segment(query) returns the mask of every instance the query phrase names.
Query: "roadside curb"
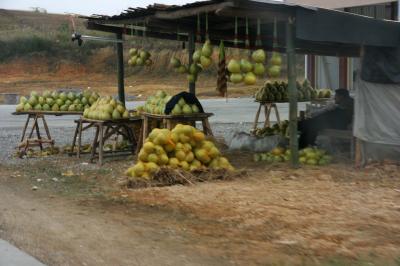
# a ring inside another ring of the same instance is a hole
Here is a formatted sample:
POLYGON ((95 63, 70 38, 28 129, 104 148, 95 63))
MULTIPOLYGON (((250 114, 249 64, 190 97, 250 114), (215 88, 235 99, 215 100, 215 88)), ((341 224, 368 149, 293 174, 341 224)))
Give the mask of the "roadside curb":
POLYGON ((45 265, 41 263, 34 258, 15 247, 13 246, 9 243, 5 241, 0 239, 0 265, 13 266, 45 266, 45 265))

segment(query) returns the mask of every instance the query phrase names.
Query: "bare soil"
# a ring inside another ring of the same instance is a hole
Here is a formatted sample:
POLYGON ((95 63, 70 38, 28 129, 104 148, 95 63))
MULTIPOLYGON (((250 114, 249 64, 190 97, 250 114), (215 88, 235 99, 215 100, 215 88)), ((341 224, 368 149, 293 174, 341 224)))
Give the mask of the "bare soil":
MULTIPOLYGON (((6 64, 0 64, 0 93, 17 93, 21 95, 29 95, 31 91, 43 92, 44 90, 67 89, 85 89, 90 88, 104 95, 117 95, 118 91, 117 86, 117 77, 115 72, 106 72, 97 65, 103 66, 105 59, 94 58, 90 64, 85 65, 62 61, 55 63, 40 57, 36 60, 16 59, 6 64), (87 65, 94 66, 89 68, 87 65)), ((186 79, 186 75, 178 74, 167 68, 162 74, 158 73, 130 74, 125 76, 125 91, 127 96, 132 96, 139 100, 144 100, 150 95, 161 89, 166 91, 172 95, 188 90, 188 84, 186 79)), ((196 85, 196 93, 199 98, 209 98, 220 97, 216 89, 216 80, 214 76, 201 76, 196 85)), ((258 84, 251 86, 229 84, 228 93, 228 97, 236 97, 253 96, 257 89, 262 85, 263 81, 259 80, 258 84)), ((109 55, 107 51, 107 57, 114 54, 109 55)))
POLYGON ((230 181, 218 181, 199 183, 189 186, 178 186, 130 189, 120 185, 124 183, 123 171, 131 164, 132 160, 110 161, 102 168, 84 164, 77 160, 60 156, 51 158, 22 161, 16 165, 3 165, 0 180, 0 237, 10 241, 48 265, 400 265, 400 167, 392 164, 377 165, 358 171, 349 165, 337 164, 325 167, 304 167, 296 170, 290 169, 284 164, 266 165, 251 162, 250 155, 242 154, 227 154, 231 161, 239 170, 248 173, 230 181), (37 186, 39 190, 32 190, 32 186, 37 186))

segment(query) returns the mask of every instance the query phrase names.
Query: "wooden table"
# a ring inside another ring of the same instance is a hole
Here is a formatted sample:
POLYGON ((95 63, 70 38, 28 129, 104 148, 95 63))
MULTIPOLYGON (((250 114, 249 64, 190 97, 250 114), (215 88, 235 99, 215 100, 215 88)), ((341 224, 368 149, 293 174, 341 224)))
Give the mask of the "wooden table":
POLYGON ((194 126, 197 121, 202 122, 203 132, 209 136, 213 136, 212 130, 209 122, 208 118, 214 115, 213 113, 200 113, 181 115, 162 115, 146 113, 141 113, 143 118, 143 129, 142 136, 143 134, 142 141, 143 143, 148 136, 151 130, 149 127, 152 121, 160 123, 160 127, 166 128, 172 130, 175 125, 179 123, 184 124, 188 124, 194 126))
POLYGON ((256 113, 256 115, 253 127, 253 132, 255 132, 256 131, 258 127, 258 123, 260 115, 262 109, 264 109, 264 114, 265 118, 263 127, 270 127, 270 118, 272 110, 274 110, 277 121, 277 122, 280 126, 281 120, 280 122, 280 117, 278 109, 276 103, 272 102, 259 102, 259 107, 256 113))
POLYGON ((139 132, 141 132, 142 124, 142 118, 139 116, 136 117, 132 117, 128 119, 110 120, 105 121, 82 118, 75 120, 76 125, 72 146, 72 152, 77 145, 77 157, 80 159, 82 143, 81 144, 82 136, 82 132, 93 127, 95 128, 95 136, 93 140, 90 160, 92 163, 97 156, 99 165, 103 165, 104 143, 113 136, 121 135, 131 143, 131 150, 112 151, 113 155, 118 155, 129 152, 130 153, 135 154, 141 142, 141 133, 135 133, 135 126, 140 126, 139 132), (98 147, 98 153, 96 152, 98 147))
POLYGON ((27 119, 22 131, 22 135, 18 147, 19 150, 23 149, 23 152, 26 152, 29 147, 39 146, 42 151, 43 147, 43 144, 50 144, 53 148, 55 142, 52 138, 45 117, 47 115, 57 116, 74 115, 82 115, 83 112, 66 112, 44 111, 25 111, 21 112, 15 112, 11 114, 16 115, 28 115, 27 119), (39 122, 41 119, 46 134, 46 138, 43 138, 40 132, 39 122), (30 133, 26 137, 26 133, 30 123, 32 118, 33 123, 30 130, 30 133), (32 138, 35 131, 36 133, 36 138, 32 138))
MULTIPOLYGON (((281 123, 279 111, 277 107, 277 103, 288 103, 286 102, 263 102, 255 101, 259 103, 259 106, 258 110, 257 110, 252 132, 256 131, 258 127, 258 123, 261 111, 264 109, 264 112, 265 118, 263 126, 265 127, 269 127, 271 126, 271 122, 270 118, 272 111, 273 110, 274 110, 277 122, 280 126, 281 123)), ((300 102, 308 102, 312 103, 308 106, 317 106, 319 107, 324 105, 332 99, 329 98, 319 98, 314 100, 306 101, 297 101, 300 102)))

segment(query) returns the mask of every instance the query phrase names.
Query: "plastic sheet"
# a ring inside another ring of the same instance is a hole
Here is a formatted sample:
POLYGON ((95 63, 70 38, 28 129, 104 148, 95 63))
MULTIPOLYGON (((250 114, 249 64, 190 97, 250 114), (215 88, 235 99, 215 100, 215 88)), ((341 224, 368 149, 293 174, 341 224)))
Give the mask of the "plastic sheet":
POLYGON ((255 152, 264 152, 269 151, 276 147, 279 144, 285 141, 283 137, 279 135, 268 136, 261 138, 251 135, 245 132, 236 132, 233 136, 229 143, 229 148, 232 150, 245 150, 255 152))
POLYGON ((355 137, 361 140, 361 149, 363 162, 367 162, 370 160, 380 160, 391 159, 400 160, 400 103, 400 85, 396 84, 388 84, 370 83, 358 78, 356 83, 355 112, 353 133, 355 137))

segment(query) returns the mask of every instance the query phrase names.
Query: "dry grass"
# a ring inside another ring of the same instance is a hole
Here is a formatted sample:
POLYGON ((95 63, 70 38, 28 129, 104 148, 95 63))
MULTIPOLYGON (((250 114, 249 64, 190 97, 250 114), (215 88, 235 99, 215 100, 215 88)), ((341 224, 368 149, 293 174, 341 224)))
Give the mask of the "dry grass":
POLYGON ((216 180, 232 180, 236 178, 239 178, 245 175, 245 171, 232 171, 222 170, 200 169, 195 171, 189 172, 185 171, 181 169, 173 169, 165 167, 162 167, 153 177, 151 180, 136 179, 134 178, 130 179, 128 186, 130 188, 162 187, 166 186, 179 185, 195 185, 196 183, 213 181, 216 180))

